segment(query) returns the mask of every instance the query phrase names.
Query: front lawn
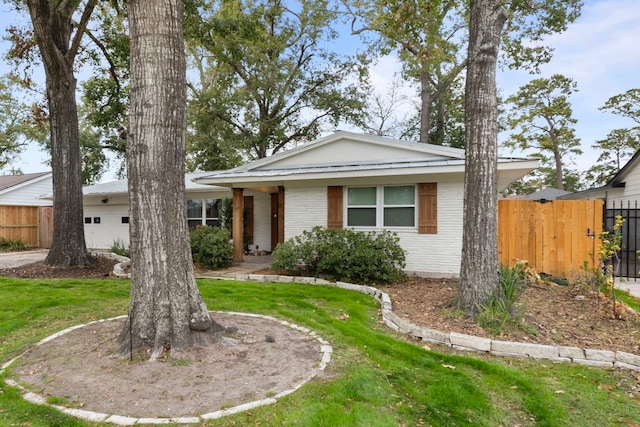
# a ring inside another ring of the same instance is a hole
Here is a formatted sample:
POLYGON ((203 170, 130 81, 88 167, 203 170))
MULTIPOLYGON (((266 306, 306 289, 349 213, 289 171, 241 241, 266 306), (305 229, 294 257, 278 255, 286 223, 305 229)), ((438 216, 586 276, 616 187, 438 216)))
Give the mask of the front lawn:
MULTIPOLYGON (((381 324, 376 301, 363 294, 330 287, 293 284, 267 284, 205 280, 198 282, 209 309, 261 313, 288 320, 315 330, 332 344, 334 352, 326 377, 312 381, 274 405, 263 407, 206 424, 212 426, 243 425, 352 426, 453 426, 462 425, 485 426, 580 426, 597 424, 604 426, 627 426, 640 425, 639 379, 636 373, 541 361, 532 361, 457 354, 443 348, 426 349, 392 333, 381 324)), ((4 362, 33 345, 41 339, 68 326, 127 313, 129 282, 121 280, 30 280, 0 278, 0 362, 4 362)), ((0 390, 0 426, 82 426, 95 425, 70 418, 48 408, 30 404, 22 400, 15 389, 2 384, 0 390)))

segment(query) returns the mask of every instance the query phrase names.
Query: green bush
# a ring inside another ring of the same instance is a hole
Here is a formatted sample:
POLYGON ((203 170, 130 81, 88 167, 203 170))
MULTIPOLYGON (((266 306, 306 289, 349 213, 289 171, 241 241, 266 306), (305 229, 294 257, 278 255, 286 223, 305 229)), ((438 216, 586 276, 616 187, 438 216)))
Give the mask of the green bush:
POLYGON ((402 270, 405 266, 405 251, 400 247, 397 235, 386 230, 380 233, 372 232, 357 232, 349 229, 341 230, 328 229, 323 227, 315 227, 310 231, 304 231, 301 236, 297 236, 279 245, 273 253, 272 268, 295 274, 305 273, 319 277, 362 284, 375 283, 395 283, 405 276, 402 270))
POLYGON ((221 268, 230 266, 232 261, 233 248, 230 239, 230 232, 226 229, 217 227, 203 226, 196 229, 190 232, 191 249, 194 262, 205 268, 221 268))
POLYGON ((23 240, 14 240, 2 237, 0 240, 0 252, 6 252, 21 251, 29 249, 27 245, 23 240))

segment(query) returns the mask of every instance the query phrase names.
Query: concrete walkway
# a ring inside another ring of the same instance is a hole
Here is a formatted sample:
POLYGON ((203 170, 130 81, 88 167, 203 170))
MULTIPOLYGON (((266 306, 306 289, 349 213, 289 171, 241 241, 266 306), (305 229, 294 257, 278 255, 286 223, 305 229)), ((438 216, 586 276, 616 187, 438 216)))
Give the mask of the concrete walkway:
POLYGON ((628 291, 631 295, 637 298, 640 298, 640 279, 634 278, 624 278, 620 279, 616 279, 616 288, 624 291, 628 291))

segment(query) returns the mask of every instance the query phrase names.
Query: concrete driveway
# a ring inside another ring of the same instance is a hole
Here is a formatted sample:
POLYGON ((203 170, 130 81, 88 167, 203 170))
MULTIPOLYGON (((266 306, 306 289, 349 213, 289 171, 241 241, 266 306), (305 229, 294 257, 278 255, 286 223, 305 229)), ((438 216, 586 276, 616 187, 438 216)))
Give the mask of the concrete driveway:
POLYGON ((12 268, 31 263, 41 261, 45 259, 49 251, 48 249, 39 249, 30 251, 16 252, 0 253, 0 268, 12 268))

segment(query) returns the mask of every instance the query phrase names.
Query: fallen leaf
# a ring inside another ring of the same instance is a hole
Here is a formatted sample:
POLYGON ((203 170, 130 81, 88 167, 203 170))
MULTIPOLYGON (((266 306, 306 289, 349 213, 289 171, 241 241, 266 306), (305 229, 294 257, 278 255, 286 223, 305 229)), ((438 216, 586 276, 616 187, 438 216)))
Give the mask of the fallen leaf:
POLYGON ((555 393, 558 394, 565 394, 565 391, 563 390, 556 390, 555 393))
POLYGON ((614 390, 616 387, 614 385, 606 384, 599 384, 598 387, 598 389, 614 390))
POLYGON ((456 367, 451 365, 443 364, 442 363, 442 367, 454 370, 456 369, 456 367))

